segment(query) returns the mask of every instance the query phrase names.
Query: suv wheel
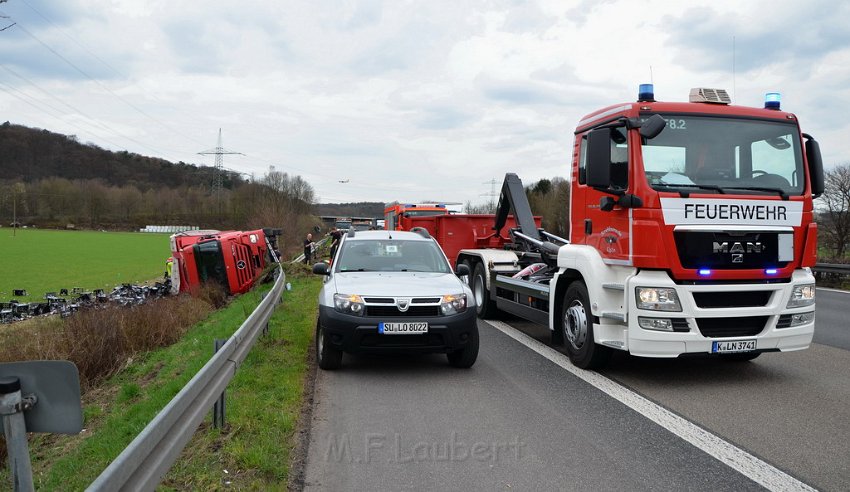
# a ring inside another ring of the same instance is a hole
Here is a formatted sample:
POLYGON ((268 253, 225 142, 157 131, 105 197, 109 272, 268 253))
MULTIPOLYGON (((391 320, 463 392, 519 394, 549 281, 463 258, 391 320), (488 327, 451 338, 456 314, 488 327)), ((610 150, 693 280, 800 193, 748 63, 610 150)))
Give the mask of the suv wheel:
POLYGON ((479 335, 477 323, 470 332, 470 337, 465 347, 463 348, 447 354, 448 361, 451 366, 459 368, 468 368, 472 366, 477 359, 479 348, 479 335))
POLYGON ((325 338, 325 334, 320 321, 317 322, 315 338, 316 344, 316 353, 318 366, 324 370, 332 370, 337 369, 341 366, 342 356, 342 351, 331 346, 325 338))

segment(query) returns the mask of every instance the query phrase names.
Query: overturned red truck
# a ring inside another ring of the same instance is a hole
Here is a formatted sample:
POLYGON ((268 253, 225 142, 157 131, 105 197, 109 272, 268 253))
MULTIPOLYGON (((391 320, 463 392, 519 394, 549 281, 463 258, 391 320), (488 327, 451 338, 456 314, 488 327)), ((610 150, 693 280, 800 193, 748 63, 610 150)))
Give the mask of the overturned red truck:
POLYGON ((280 229, 265 228, 251 231, 223 231, 211 230, 191 231, 174 234, 170 239, 173 262, 171 277, 172 293, 189 292, 206 282, 219 282, 230 295, 248 292, 257 280, 262 276, 267 265, 279 262, 277 248, 277 238, 281 233, 280 229))

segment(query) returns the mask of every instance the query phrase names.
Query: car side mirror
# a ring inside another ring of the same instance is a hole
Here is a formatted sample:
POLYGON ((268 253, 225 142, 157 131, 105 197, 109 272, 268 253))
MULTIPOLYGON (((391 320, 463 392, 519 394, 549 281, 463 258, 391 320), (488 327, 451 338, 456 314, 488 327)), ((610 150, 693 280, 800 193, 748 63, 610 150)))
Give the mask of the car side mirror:
POLYGON ((457 265, 455 272, 456 276, 467 276, 471 273, 468 265, 464 263, 462 263, 457 265))
POLYGON ((313 265, 312 269, 312 273, 320 275, 329 275, 330 273, 328 266, 328 263, 320 262, 313 265))

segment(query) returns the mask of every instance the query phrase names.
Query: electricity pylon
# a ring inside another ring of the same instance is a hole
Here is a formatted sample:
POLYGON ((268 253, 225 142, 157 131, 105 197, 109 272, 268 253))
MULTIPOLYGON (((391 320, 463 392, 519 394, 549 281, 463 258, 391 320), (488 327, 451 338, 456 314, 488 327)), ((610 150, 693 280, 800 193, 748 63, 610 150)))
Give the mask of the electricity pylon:
POLYGON ((215 155, 214 166, 214 175, 212 187, 212 194, 217 197, 218 203, 218 211, 220 216, 222 212, 222 195, 224 168, 223 167, 223 155, 244 155, 242 153, 228 150, 223 148, 221 129, 220 127, 218 137, 217 146, 213 149, 206 150, 198 153, 200 155, 215 155))

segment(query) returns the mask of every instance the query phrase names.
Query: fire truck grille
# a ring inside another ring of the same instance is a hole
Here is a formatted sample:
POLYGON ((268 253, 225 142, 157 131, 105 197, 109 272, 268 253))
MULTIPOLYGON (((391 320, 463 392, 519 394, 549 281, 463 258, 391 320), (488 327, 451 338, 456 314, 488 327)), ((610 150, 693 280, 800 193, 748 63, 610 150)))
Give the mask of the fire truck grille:
POLYGON ((693 295, 696 305, 700 308, 723 308, 746 307, 761 307, 767 305, 771 297, 772 291, 743 291, 741 292, 694 292, 693 295))
POLYGON ((753 316, 751 317, 721 318, 696 318, 697 325, 701 334, 706 337, 715 338, 753 336, 763 332, 768 316, 753 316))

